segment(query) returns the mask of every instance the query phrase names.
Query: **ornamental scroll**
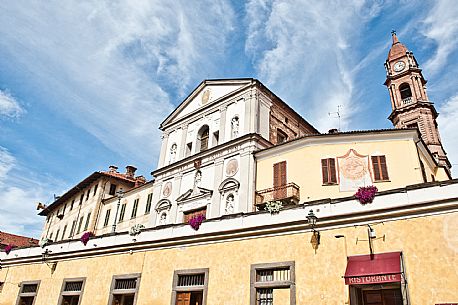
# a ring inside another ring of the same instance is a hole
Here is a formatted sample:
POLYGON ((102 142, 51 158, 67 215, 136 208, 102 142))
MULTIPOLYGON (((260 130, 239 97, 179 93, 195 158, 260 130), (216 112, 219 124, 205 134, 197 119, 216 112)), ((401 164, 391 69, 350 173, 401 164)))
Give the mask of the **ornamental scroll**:
POLYGON ((366 156, 358 154, 354 149, 350 149, 346 154, 340 157, 337 157, 338 162, 339 176, 339 184, 341 192, 352 191, 356 191, 359 187, 372 185, 372 181, 371 176, 369 169, 369 158, 366 154, 366 156))

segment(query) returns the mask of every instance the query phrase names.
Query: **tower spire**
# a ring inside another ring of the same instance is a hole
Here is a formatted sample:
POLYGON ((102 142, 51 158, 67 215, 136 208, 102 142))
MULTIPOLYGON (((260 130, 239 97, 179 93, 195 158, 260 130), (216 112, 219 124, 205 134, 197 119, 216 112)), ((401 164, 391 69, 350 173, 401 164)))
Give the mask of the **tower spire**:
POLYGON ((437 119, 438 114, 432 102, 430 102, 427 95, 426 86, 427 81, 425 80, 414 56, 398 39, 394 30, 391 32, 393 43, 389 51, 385 65, 387 76, 385 83, 389 91, 392 108, 392 112, 389 117, 395 128, 417 128, 420 132, 422 139, 434 156, 439 165, 445 168, 450 177, 450 169, 451 165, 442 146, 438 128, 437 119))

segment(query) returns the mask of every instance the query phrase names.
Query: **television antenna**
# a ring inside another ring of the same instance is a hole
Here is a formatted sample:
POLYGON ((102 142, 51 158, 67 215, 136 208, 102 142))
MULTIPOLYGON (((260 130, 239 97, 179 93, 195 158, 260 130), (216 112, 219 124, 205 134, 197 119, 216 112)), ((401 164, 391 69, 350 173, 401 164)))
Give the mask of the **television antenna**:
POLYGON ((337 115, 335 116, 334 117, 334 118, 338 118, 338 130, 340 133, 341 129, 341 108, 344 106, 340 105, 337 105, 337 111, 335 112, 328 112, 328 116, 337 115))

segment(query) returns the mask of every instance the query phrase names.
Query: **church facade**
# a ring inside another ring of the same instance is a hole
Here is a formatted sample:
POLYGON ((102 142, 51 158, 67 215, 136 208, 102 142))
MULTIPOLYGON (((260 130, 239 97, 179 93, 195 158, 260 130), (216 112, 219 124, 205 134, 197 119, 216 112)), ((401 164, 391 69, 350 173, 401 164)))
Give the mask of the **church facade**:
POLYGON ((128 166, 125 173, 118 172, 117 167, 90 175, 48 206, 39 205, 46 219, 40 245, 0 252, 0 304, 35 305, 49 304, 68 305, 135 305, 150 304, 193 305, 234 304, 267 305, 328 304, 370 305, 457 304, 458 267, 456 229, 458 222, 458 181, 451 179, 449 162, 441 143, 433 104, 427 98, 424 78, 414 56, 393 34, 393 43, 386 62, 388 89, 393 111, 389 117, 396 129, 321 133, 260 82, 254 79, 208 80, 202 82, 161 124, 162 142, 158 166, 151 181, 135 175, 135 167, 128 166))

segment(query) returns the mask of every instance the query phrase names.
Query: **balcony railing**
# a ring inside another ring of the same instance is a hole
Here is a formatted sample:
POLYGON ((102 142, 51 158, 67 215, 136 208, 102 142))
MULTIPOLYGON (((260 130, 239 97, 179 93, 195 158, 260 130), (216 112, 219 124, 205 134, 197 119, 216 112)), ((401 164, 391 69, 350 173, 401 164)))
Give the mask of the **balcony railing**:
POLYGON ((404 98, 402 101, 403 105, 407 105, 411 103, 412 103, 412 97, 406 97, 408 98, 404 98))
POLYGON ((295 204, 299 203, 300 197, 300 190, 299 186, 292 182, 285 185, 262 190, 256 192, 255 206, 262 206, 266 203, 272 201, 281 201, 284 205, 295 204))

